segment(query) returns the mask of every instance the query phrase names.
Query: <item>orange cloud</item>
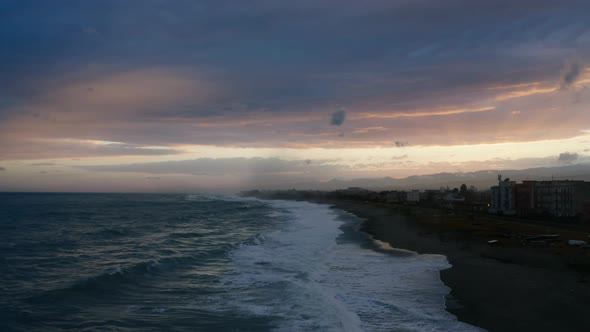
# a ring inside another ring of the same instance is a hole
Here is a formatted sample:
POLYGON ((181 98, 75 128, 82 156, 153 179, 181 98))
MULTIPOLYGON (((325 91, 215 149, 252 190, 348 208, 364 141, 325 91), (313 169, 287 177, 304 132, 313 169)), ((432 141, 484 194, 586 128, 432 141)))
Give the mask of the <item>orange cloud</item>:
POLYGON ((461 114, 468 113, 475 113, 492 111, 496 109, 495 107, 482 107, 480 108, 453 108, 437 110, 427 111, 404 112, 394 113, 363 113, 353 118, 358 119, 391 119, 407 117, 411 118, 416 117, 423 117, 440 116, 461 114))
POLYGON ((44 93, 27 105, 21 107, 29 114, 37 114, 39 118, 50 119, 57 119, 74 123, 83 122, 91 120, 120 119, 141 112, 156 110, 163 113, 181 107, 188 107, 201 104, 219 94, 219 87, 203 79, 198 79, 199 75, 193 71, 183 73, 180 69, 162 68, 150 68, 139 70, 105 74, 81 73, 67 75, 61 80, 46 82, 48 86, 44 93))
POLYGON ((492 86, 485 88, 488 90, 506 90, 510 89, 528 87, 533 86, 537 86, 541 84, 541 82, 531 82, 527 83, 523 83, 506 85, 498 85, 492 86))
POLYGON ((497 101, 502 101, 515 98, 519 98, 528 96, 532 95, 545 94, 554 92, 559 89, 556 87, 536 87, 536 86, 529 89, 512 91, 496 96, 495 99, 497 101))

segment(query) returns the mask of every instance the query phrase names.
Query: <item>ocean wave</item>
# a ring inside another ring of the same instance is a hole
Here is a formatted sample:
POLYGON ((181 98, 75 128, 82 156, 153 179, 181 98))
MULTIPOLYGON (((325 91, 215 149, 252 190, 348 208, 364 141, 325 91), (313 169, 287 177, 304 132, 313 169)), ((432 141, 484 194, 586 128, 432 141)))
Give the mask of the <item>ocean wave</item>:
POLYGON ((120 330, 142 330, 147 327, 157 330, 165 330, 171 326, 180 330, 223 330, 229 322, 245 330, 268 329, 271 323, 265 319, 252 319, 249 315, 218 314, 211 311, 205 298, 210 295, 222 293, 223 289, 218 282, 222 274, 231 269, 229 253, 245 246, 258 247, 266 243, 266 232, 273 230, 281 221, 266 216, 274 210, 268 203, 234 197, 210 197, 199 202, 187 200, 184 195, 70 195, 77 204, 63 205, 62 199, 55 199, 55 204, 64 215, 46 217, 45 209, 33 211, 38 218, 29 223, 24 215, 12 230, 1 235, 0 248, 6 252, 1 258, 0 280, 4 286, 5 296, 0 298, 0 330, 9 330, 24 326, 23 330, 120 330), (26 309, 32 314, 21 322, 15 316, 26 309), (7 313, 6 308, 19 308, 7 313))
POLYGON ((281 321, 275 328, 279 331, 309 331, 313 330, 332 331, 360 331, 360 321, 354 312, 349 310, 334 295, 329 288, 325 287, 319 283, 319 272, 325 268, 324 254, 335 244, 334 240, 341 232, 333 212, 324 206, 298 202, 272 201, 272 207, 281 211, 289 211, 284 215, 289 217, 290 222, 283 223, 278 230, 259 234, 240 246, 230 254, 234 268, 220 283, 228 290, 227 297, 220 301, 229 304, 232 309, 256 316, 273 317, 282 317, 281 321))
POLYGON ((197 202, 248 202, 248 201, 252 202, 256 201, 260 202, 261 200, 256 198, 250 197, 246 197, 240 196, 236 194, 188 194, 184 199, 197 202))
POLYGON ((212 232, 172 232, 174 233, 170 233, 168 236, 172 238, 197 238, 204 237, 212 234, 210 233, 212 232))
POLYGON ((202 203, 209 203, 217 205, 223 205, 223 211, 234 210, 249 210, 254 209, 267 208, 268 204, 264 201, 257 198, 248 197, 244 197, 236 195, 228 194, 189 194, 184 198, 188 201, 202 203))
POLYGON ((121 265, 115 266, 96 275, 77 280, 64 287, 49 290, 28 300, 35 301, 40 299, 57 298, 72 295, 76 296, 93 295, 104 292, 112 292, 112 290, 126 285, 137 286, 142 279, 156 276, 161 274, 165 274, 176 268, 183 267, 191 267, 203 260, 197 256, 175 256, 177 257, 156 258, 149 260, 137 262, 126 266, 121 265))
POLYGON ((185 197, 185 201, 186 200, 194 202, 205 203, 216 201, 217 200, 209 195, 190 194, 185 197))
POLYGON ((105 228, 94 231, 88 232, 83 233, 83 235, 93 239, 110 239, 128 237, 136 235, 136 232, 128 228, 105 228))
POLYGON ((354 232, 353 227, 342 227, 341 213, 326 206, 300 202, 272 201, 272 206, 280 210, 287 210, 290 221, 274 231, 262 234, 263 238, 257 236, 231 253, 233 270, 220 281, 229 294, 220 301, 231 304, 235 310, 257 316, 283 318, 275 329, 279 331, 392 331, 479 331, 474 327, 460 322, 445 310, 445 296, 450 291, 440 280, 439 271, 451 266, 443 255, 421 255, 411 251, 394 248, 383 242, 373 239, 370 246, 360 246, 358 238, 343 231, 354 232))
POLYGON ((266 239, 266 237, 264 234, 260 233, 257 234, 246 241, 240 244, 241 245, 247 245, 245 246, 254 245, 259 245, 263 243, 266 239))

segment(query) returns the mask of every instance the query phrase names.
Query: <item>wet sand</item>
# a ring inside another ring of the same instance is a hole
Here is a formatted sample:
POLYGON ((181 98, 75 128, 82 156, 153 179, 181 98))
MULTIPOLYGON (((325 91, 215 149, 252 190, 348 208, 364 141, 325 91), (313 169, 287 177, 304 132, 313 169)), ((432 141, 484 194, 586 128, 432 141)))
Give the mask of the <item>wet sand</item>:
POLYGON ((422 253, 445 254, 453 267, 441 272, 441 280, 452 289, 447 299, 447 310, 456 315, 459 320, 493 331, 590 331, 590 275, 571 268, 572 262, 588 263, 588 255, 571 252, 565 249, 561 251, 532 248, 518 248, 510 246, 493 246, 488 244, 486 239, 468 232, 438 227, 434 223, 417 221, 429 217, 417 218, 405 215, 389 207, 377 204, 346 201, 329 201, 334 207, 345 210, 365 219, 362 228, 377 239, 387 242, 394 247, 407 249, 422 253))

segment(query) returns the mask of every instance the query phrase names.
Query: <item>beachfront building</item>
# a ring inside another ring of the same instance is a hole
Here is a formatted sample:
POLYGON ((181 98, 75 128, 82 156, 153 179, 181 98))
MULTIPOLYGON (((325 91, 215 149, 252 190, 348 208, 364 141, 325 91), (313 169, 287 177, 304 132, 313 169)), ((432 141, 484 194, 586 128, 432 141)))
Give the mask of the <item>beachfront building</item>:
POLYGON ((420 194, 420 201, 428 201, 435 202, 442 201, 444 196, 444 192, 440 189, 424 189, 420 194))
POLYGON ((449 209, 455 209, 457 203, 461 203, 465 202, 465 197, 457 193, 451 192, 447 192, 443 197, 444 206, 449 209))
POLYGON ((536 182, 534 191, 535 195, 535 210, 539 213, 543 213, 558 217, 574 217, 581 214, 587 214, 590 200, 590 183, 583 181, 572 181, 567 180, 563 181, 542 181, 536 182))
POLYGON ((528 180, 514 186, 515 194, 515 207, 518 215, 527 215, 531 214, 536 213, 535 201, 535 188, 538 181, 528 181, 528 180))
POLYGON ((420 194, 419 190, 413 190, 406 192, 406 202, 411 203, 418 203, 420 200, 420 194))
POLYGON ((515 205, 515 194, 514 196, 515 188, 515 182, 510 180, 509 178, 502 180, 502 176, 498 174, 498 186, 491 187, 491 205, 489 211, 490 213, 499 214, 512 215, 516 214, 515 205))
POLYGON ((444 195, 443 200, 446 202, 463 202, 465 201, 465 197, 464 196, 457 193, 449 192, 444 195))
POLYGON ((549 215, 554 217, 565 218, 577 217, 585 220, 590 218, 590 182, 566 180, 536 181, 524 181, 518 184, 507 179, 503 181, 499 175, 499 185, 491 188, 491 204, 490 213, 507 214, 511 215, 516 214, 523 216, 532 215, 549 215))
POLYGON ((404 201, 405 197, 405 195, 403 195, 403 192, 397 191, 382 191, 384 192, 380 192, 381 201, 387 203, 400 203, 404 201))

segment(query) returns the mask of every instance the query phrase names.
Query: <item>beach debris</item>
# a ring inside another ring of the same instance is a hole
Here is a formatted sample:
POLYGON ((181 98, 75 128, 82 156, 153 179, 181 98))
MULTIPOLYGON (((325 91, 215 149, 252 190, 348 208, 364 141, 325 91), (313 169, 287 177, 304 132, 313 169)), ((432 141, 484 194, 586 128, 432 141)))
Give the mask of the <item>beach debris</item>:
POLYGON ((490 244, 495 244, 499 242, 500 241, 493 239, 495 240, 491 240, 487 241, 489 245, 490 244))

